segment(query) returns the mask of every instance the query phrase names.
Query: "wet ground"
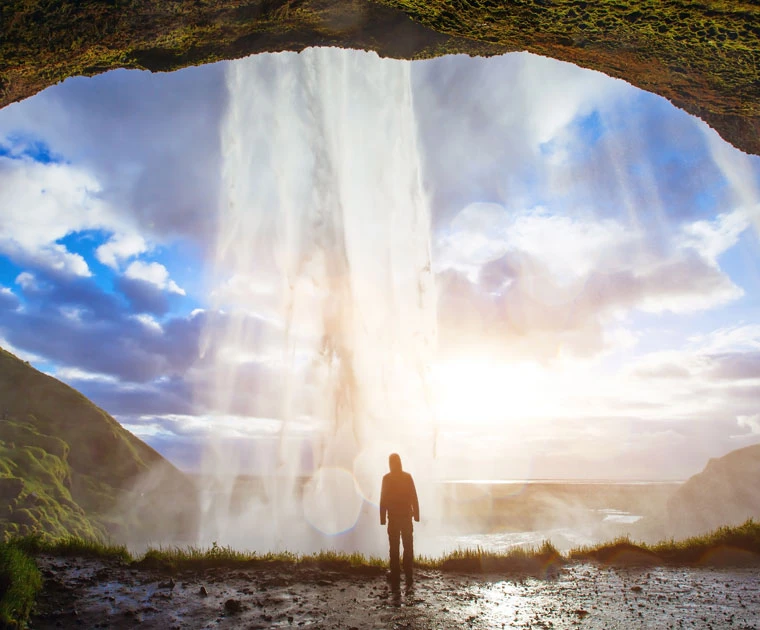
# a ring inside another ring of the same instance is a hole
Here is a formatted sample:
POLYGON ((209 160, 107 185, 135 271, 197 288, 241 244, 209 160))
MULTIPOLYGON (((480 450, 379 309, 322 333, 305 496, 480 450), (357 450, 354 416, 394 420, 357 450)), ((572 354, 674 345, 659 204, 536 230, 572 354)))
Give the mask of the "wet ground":
POLYGON ((725 628, 760 629, 760 569, 610 568, 587 564, 570 564, 543 578, 467 575, 420 571, 412 588, 391 589, 379 568, 335 570, 286 566, 204 570, 170 573, 100 560, 41 557, 37 559, 46 581, 30 628, 82 627, 87 628, 195 628, 362 628, 530 628, 534 629, 561 628, 725 628))

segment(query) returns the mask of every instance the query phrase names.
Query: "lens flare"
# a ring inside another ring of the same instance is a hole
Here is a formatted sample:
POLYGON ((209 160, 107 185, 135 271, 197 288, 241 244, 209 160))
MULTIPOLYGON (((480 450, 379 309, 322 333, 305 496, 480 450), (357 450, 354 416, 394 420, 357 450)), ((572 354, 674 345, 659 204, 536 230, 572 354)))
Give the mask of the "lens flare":
POLYGON ((324 467, 317 470, 304 487, 302 500, 304 513, 306 519, 312 527, 327 535, 335 535, 350 530, 357 522, 362 505, 362 500, 350 471, 340 468, 324 467))

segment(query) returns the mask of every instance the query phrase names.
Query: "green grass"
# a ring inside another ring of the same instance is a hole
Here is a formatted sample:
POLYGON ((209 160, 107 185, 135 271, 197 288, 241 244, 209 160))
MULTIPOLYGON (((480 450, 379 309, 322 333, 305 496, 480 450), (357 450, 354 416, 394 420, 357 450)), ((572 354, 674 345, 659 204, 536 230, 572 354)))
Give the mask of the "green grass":
POLYGON ((93 558, 114 559, 127 563, 134 561, 126 546, 106 542, 100 539, 92 538, 83 538, 75 536, 67 536, 56 539, 45 535, 33 534, 9 540, 9 544, 29 555, 46 554, 69 557, 74 556, 93 558))
POLYGON ((456 550, 438 558, 421 558, 417 564, 422 568, 436 569, 447 572, 502 573, 515 573, 544 574, 565 564, 565 559, 550 542, 545 541, 537 547, 514 547, 503 553, 495 553, 481 548, 456 550))
POLYGON ((0 516, 0 533, 6 536, 16 536, 38 531, 56 537, 72 534, 84 537, 103 535, 105 531, 88 517, 71 495, 71 469, 68 463, 68 444, 60 439, 40 432, 35 425, 36 419, 30 416, 25 423, 5 417, 0 423, 0 502, 9 507, 0 516))
POLYGON ((622 537, 610 542, 592 546, 579 547, 571 550, 567 556, 573 560, 592 560, 606 563, 623 562, 645 562, 653 564, 687 565, 708 564, 737 564, 748 563, 757 564, 760 559, 760 523, 750 519, 743 524, 733 527, 722 527, 707 534, 677 541, 672 539, 651 544, 633 542, 627 537, 622 537), (757 554, 755 557, 747 554, 757 554))
MULTIPOLYGON (((499 573, 520 572, 545 572, 563 565, 569 561, 617 562, 622 553, 646 555, 656 564, 696 565, 709 563, 711 554, 728 549, 757 555, 754 562, 760 561, 760 523, 750 519, 740 526, 722 527, 708 534, 679 541, 671 540, 650 544, 633 542, 626 536, 610 542, 576 548, 563 555, 548 540, 535 547, 515 547, 504 553, 495 553, 481 548, 456 550, 439 557, 417 556, 415 564, 418 568, 451 572, 499 573)), ((9 545, 31 555, 43 554, 113 559, 126 563, 169 569, 197 569, 219 567, 257 566, 267 564, 339 569, 352 568, 387 568, 386 559, 355 553, 325 551, 309 554, 298 554, 286 551, 263 553, 241 551, 214 543, 209 547, 186 547, 170 546, 149 548, 144 554, 132 555, 126 547, 97 540, 68 537, 57 539, 36 535, 13 539, 9 545)))
POLYGON ((0 542, 0 627, 15 628, 24 627, 34 604, 36 596, 42 585, 41 575, 34 561, 21 550, 13 545, 0 542))
MULTIPOLYGON (((113 559, 146 567, 177 570, 253 566, 270 564, 340 570, 348 568, 387 568, 388 563, 386 559, 374 556, 366 556, 357 552, 352 553, 324 550, 315 553, 301 554, 286 551, 261 553, 250 551, 241 551, 214 543, 209 547, 196 547, 162 546, 149 548, 144 554, 132 555, 125 546, 71 537, 56 540, 38 535, 32 535, 11 540, 13 546, 31 555, 43 554, 113 559)), ((439 557, 416 556, 415 566, 421 569, 449 571, 488 572, 531 570, 551 564, 556 565, 565 562, 561 555, 551 543, 545 542, 540 546, 532 548, 514 548, 505 553, 495 553, 478 548, 457 550, 439 557)))
POLYGON ((239 551, 227 546, 220 546, 215 542, 210 548, 195 547, 166 547, 150 548, 140 557, 132 560, 139 565, 174 569, 193 569, 219 567, 274 565, 282 565, 340 570, 350 568, 386 567, 388 562, 376 557, 367 557, 359 553, 349 553, 330 551, 322 551, 310 554, 298 554, 286 551, 263 553, 239 551))
POLYGON ((123 428, 119 423, 76 390, 41 372, 4 350, 0 349, 0 506, 8 506, 0 511, 0 540, 39 533, 57 539, 70 535, 86 539, 104 538, 118 531, 123 537, 141 535, 144 530, 161 535, 160 524, 190 522, 174 514, 170 519, 162 510, 168 502, 154 496, 155 492, 178 493, 189 497, 193 491, 191 482, 153 449, 123 428), (146 488, 139 503, 129 497, 129 491, 150 472, 164 475, 155 488, 146 488), (125 504, 130 506, 129 514, 120 514, 118 507, 125 504))

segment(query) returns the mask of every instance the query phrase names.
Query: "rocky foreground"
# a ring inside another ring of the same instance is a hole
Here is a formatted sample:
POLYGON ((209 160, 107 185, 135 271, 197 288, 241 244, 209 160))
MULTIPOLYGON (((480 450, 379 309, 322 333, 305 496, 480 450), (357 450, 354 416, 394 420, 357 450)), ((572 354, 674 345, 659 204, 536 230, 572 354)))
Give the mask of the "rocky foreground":
POLYGON ((387 584, 383 570, 376 567, 332 569, 278 565, 228 569, 215 568, 172 573, 118 561, 40 556, 37 560, 46 581, 30 628, 82 627, 87 628, 290 628, 563 628, 760 628, 760 568, 707 569, 662 567, 614 568, 574 562, 540 577, 445 574, 435 571, 420 571, 412 588, 394 592, 387 584))

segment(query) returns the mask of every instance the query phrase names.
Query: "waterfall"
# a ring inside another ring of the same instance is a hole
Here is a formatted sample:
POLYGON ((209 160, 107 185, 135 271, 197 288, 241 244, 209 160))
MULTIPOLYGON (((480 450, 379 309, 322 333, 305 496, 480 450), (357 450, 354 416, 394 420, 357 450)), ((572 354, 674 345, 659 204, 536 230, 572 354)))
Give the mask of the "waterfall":
MULTIPOLYGON (((375 525, 380 482, 390 452, 400 452, 405 467, 421 481, 431 477, 436 435, 428 393, 428 371, 436 340, 436 301, 430 261, 430 210, 422 185, 408 62, 382 60, 372 53, 335 49, 310 49, 303 52, 256 55, 228 66, 229 106, 222 126, 223 196, 218 219, 215 277, 219 284, 212 301, 220 315, 206 333, 206 350, 215 357, 214 407, 222 414, 234 414, 245 389, 242 366, 262 365, 274 375, 269 391, 252 390, 250 396, 267 397, 278 425, 270 440, 253 455, 268 457, 265 494, 235 518, 210 502, 203 520, 203 538, 243 547, 305 549, 355 529, 361 513, 371 513, 375 525), (311 478, 302 486, 297 478, 305 472, 311 478)), ((210 447, 204 475, 235 471, 222 450, 210 447)))

